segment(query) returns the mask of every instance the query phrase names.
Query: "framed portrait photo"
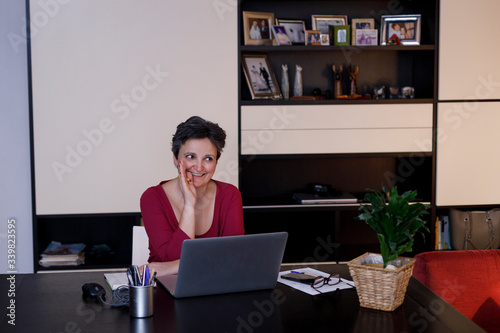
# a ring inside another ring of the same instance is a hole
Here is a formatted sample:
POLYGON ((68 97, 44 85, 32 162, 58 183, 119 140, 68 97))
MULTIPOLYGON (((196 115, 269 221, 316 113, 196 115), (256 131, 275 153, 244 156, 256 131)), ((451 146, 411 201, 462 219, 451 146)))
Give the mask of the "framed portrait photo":
POLYGON ((243 17, 244 39, 245 45, 272 45, 273 36, 272 29, 271 30, 274 20, 274 13, 259 12, 255 12, 243 11, 243 17))
MULTIPOLYGON (((363 29, 359 30, 359 28, 356 32, 355 39, 356 45, 361 46, 374 46, 378 45, 378 30, 374 29, 363 29)), ((353 42, 354 44, 354 39, 353 42)))
POLYGON ((280 26, 276 25, 272 27, 273 33, 277 42, 278 45, 292 45, 292 43, 290 39, 286 33, 284 26, 280 26))
POLYGON ((321 31, 319 30, 306 30, 306 45, 321 45, 321 31))
POLYGON ((292 20, 280 19, 276 19, 276 25, 283 26, 287 35, 292 43, 293 44, 305 44, 305 22, 302 20, 292 20))
POLYGON ((350 26, 348 25, 340 25, 338 26, 334 26, 330 27, 330 30, 333 31, 333 35, 334 41, 334 45, 350 45, 350 37, 351 39, 350 26))
POLYGON ((398 38, 403 45, 420 45, 421 14, 415 14, 413 15, 385 15, 381 16, 380 43, 382 45, 387 45, 387 40, 390 38, 398 38))
POLYGON ((253 99, 281 99, 282 97, 278 84, 276 79, 269 59, 266 54, 243 54, 241 60, 245 76, 253 99))
POLYGON ((312 15, 312 30, 320 30, 324 34, 329 34, 329 26, 348 25, 347 19, 347 15, 312 15))
POLYGON ((375 20, 372 18, 354 18, 351 20, 352 40, 352 45, 357 45, 357 41, 356 34, 357 30, 360 30, 375 29, 375 20))
POLYGON ((330 44, 329 34, 320 34, 321 44, 323 46, 329 46, 330 44))

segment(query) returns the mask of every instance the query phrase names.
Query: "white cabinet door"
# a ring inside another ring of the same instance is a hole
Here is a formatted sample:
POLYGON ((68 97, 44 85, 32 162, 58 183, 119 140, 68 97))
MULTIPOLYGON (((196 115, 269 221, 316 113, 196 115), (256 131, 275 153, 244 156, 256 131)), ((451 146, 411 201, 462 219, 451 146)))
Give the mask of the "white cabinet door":
POLYGON ((500 119, 500 102, 471 102, 467 103, 438 103, 437 163, 436 202, 437 206, 456 205, 477 205, 500 204, 500 133, 499 129, 500 119))
POLYGON ((432 104, 395 104, 355 105, 320 105, 298 106, 242 106, 241 111, 241 154, 246 155, 271 154, 372 153, 405 152, 432 152, 432 104))
POLYGON ((479 99, 483 100, 500 98, 500 68, 498 61, 500 50, 499 18, 500 10, 500 0, 441 0, 440 13, 439 60, 439 100, 462 100, 479 99))
POLYGON ((178 175, 172 161, 171 140, 177 125, 192 115, 198 115, 221 125, 227 131, 227 144, 220 160, 215 178, 237 184, 238 178, 238 146, 237 15, 236 3, 221 8, 211 1, 151 0, 138 1, 132 0, 108 1, 93 0, 77 1, 52 1, 53 6, 48 6, 41 1, 31 0, 32 55, 36 204, 37 214, 73 214, 139 212, 139 197, 147 187, 178 175))

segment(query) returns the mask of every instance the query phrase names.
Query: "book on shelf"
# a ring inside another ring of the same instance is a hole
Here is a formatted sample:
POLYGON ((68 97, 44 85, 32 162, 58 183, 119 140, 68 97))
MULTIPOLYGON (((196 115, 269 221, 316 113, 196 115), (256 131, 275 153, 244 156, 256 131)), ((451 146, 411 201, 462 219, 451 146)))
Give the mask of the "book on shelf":
POLYGON ((59 242, 52 241, 42 253, 39 261, 40 265, 45 267, 56 266, 75 266, 83 264, 85 260, 84 255, 85 244, 81 243, 69 244, 63 244, 59 242))
POLYGON ((436 219, 435 232, 435 250, 451 250, 450 235, 449 216, 441 216, 436 219))

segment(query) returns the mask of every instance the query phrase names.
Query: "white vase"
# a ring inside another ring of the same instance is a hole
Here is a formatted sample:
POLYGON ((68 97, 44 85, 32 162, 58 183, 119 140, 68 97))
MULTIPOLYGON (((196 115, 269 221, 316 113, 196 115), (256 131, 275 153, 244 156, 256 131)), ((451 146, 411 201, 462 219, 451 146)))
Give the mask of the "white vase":
POLYGON ((288 68, 287 64, 283 64, 282 67, 281 87, 283 96, 284 99, 287 100, 289 99, 289 83, 288 68))
POLYGON ((302 68, 300 65, 296 65, 296 69, 294 85, 294 96, 302 96, 303 94, 302 74, 302 68))

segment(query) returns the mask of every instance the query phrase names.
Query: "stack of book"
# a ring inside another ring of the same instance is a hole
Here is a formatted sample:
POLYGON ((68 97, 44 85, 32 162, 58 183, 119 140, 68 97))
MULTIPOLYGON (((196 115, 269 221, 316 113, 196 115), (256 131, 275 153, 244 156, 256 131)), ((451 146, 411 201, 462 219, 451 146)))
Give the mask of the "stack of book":
POLYGON ((60 242, 52 241, 44 251, 41 255, 41 258, 39 262, 41 266, 47 267, 56 266, 75 266, 80 265, 85 263, 84 254, 85 244, 81 243, 73 244, 61 244, 60 242))

